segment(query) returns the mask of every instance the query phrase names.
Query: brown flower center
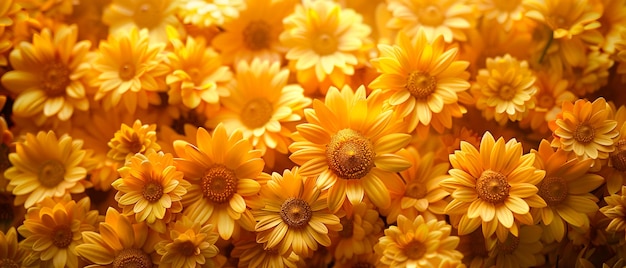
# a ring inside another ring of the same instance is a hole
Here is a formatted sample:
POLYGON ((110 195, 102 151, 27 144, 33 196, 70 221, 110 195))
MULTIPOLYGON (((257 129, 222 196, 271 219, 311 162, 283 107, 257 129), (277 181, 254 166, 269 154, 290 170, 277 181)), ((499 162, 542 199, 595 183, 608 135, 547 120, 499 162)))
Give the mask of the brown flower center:
POLYGON ((297 198, 289 198, 281 205, 280 215, 282 219, 290 228, 294 228, 298 229, 306 226, 310 220, 312 216, 312 211, 310 205, 305 201, 301 199, 297 198))
POLYGON ((249 23, 243 31, 243 42, 245 46, 249 49, 254 51, 264 49, 270 48, 271 36, 271 26, 263 20, 256 20, 249 23))
POLYGON ((119 75, 119 78, 125 81, 132 80, 130 79, 134 78, 136 72, 136 68, 134 64, 130 63, 126 63, 121 66, 120 67, 118 71, 119 75))
POLYGON ((11 259, 7 258, 3 259, 0 259, 0 268, 19 268, 20 266, 18 263, 11 259))
POLYGON ((371 141, 360 133, 351 129, 344 129, 339 131, 331 137, 331 140, 326 149, 326 154, 329 167, 338 177, 345 179, 360 179, 369 173, 374 164, 374 159, 375 155, 373 145, 371 141))
POLYGON ((336 52, 338 48, 338 42, 336 38, 332 35, 324 33, 321 34, 314 38, 313 42, 312 47, 315 52, 320 55, 327 55, 332 54, 336 52))
POLYGON ((40 166, 38 174, 38 179, 41 185, 47 188, 51 188, 56 187, 59 183, 63 181, 65 177, 65 168, 63 164, 57 160, 47 160, 40 166))
POLYGON ((442 25, 445 19, 444 15, 438 6, 432 5, 430 5, 418 11, 418 19, 420 23, 426 26, 438 26, 442 25))
POLYGON ((113 268, 126 268, 130 267, 137 268, 152 268, 153 264, 150 258, 146 253, 139 249, 131 248, 123 249, 123 250, 119 252, 113 261, 113 268))
POLYGON ((574 132, 574 139, 579 142, 584 144, 589 143, 593 141, 595 136, 595 131, 592 127, 585 123, 580 123, 576 128, 574 132))
POLYGON ((418 99, 424 99, 431 95, 435 91, 437 87, 437 82, 435 77, 431 76, 425 72, 418 72, 417 71, 410 73, 407 82, 406 88, 411 94, 413 96, 418 99))
POLYGON ((413 240, 407 244, 403 249, 404 254, 409 258, 407 259, 416 260, 421 259, 425 254, 427 251, 426 245, 425 244, 421 242, 416 240, 413 240))
POLYGON ((543 94, 538 97, 537 106, 543 108, 547 109, 551 109, 554 107, 555 103, 554 97, 548 94, 543 94))
POLYGON ((476 189, 478 196, 483 200, 492 203, 498 203, 502 202, 509 196, 509 192, 510 186, 505 175, 491 170, 485 170, 477 180, 476 185, 476 189))
POLYGON ((405 196, 410 197, 416 199, 421 199, 425 197, 427 193, 426 185, 415 181, 406 186, 405 192, 405 196))
POLYGON ((509 234, 504 242, 500 242, 498 239, 498 244, 497 248, 499 248, 502 252, 506 254, 510 254, 514 252, 518 247, 520 242, 519 237, 517 237, 511 234, 509 234))
POLYGON ((133 133, 131 137, 127 140, 127 147, 129 151, 129 153, 134 154, 142 152, 143 148, 144 149, 142 141, 136 133, 133 133))
POLYGON ((626 172, 626 139, 620 139, 616 144, 614 153, 611 154, 610 159, 613 167, 618 170, 622 172, 626 172))
POLYGON ((162 184, 157 181, 150 181, 144 185, 142 193, 144 198, 148 201, 152 203, 160 200, 163 195, 163 189, 164 191, 162 184))
POLYGON ((146 28, 151 29, 159 25, 163 17, 158 7, 154 7, 149 1, 145 1, 145 3, 140 4, 133 15, 133 18, 138 28, 146 28))
POLYGON ((194 243, 188 240, 187 241, 177 242, 175 242, 175 247, 178 253, 182 255, 187 257, 200 255, 200 248, 195 245, 194 244, 194 243))
POLYGON ((568 194, 568 187, 566 182, 563 178, 559 177, 548 177, 543 180, 539 186, 538 194, 544 199, 549 206, 554 206, 558 205, 565 200, 568 194))
POLYGON ((46 92, 48 96, 54 97, 64 95, 71 81, 70 78, 71 71, 65 64, 58 62, 54 62, 46 65, 43 69, 43 73, 41 83, 42 89, 46 92))
POLYGON ((240 115, 240 119, 245 126, 251 129, 259 128, 267 124, 272 117, 273 113, 273 107, 272 103, 265 98, 256 98, 249 101, 243 108, 240 115))
POLYGON ((500 99, 508 101, 512 100, 515 96, 516 95, 516 91, 515 88, 508 85, 504 85, 498 91, 500 99))
POLYGON ((340 223, 341 224, 343 228, 342 230, 338 232, 339 236, 343 238, 351 238, 353 235, 354 228, 354 224, 353 220, 346 217, 342 217, 344 218, 341 218, 340 223))
POLYGON ((64 248, 68 247, 71 243, 73 239, 73 233, 70 227, 66 225, 59 225, 54 228, 51 234, 51 239, 54 246, 58 248, 64 248))
POLYGON ((202 186, 201 186, 204 197, 215 203, 220 204, 229 201, 237 190, 237 178, 234 172, 222 165, 217 164, 208 169, 202 179, 202 186))

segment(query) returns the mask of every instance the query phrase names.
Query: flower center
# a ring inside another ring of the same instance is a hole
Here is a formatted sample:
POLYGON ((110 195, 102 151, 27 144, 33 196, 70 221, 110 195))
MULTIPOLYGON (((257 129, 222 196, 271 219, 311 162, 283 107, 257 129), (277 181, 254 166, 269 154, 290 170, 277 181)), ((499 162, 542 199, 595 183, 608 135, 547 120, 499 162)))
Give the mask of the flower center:
POLYGON ((312 47, 315 52, 320 55, 327 55, 332 54, 336 52, 338 48, 338 42, 334 36, 324 33, 323 33, 315 37, 314 36, 312 47))
POLYGON ((415 71, 415 72, 410 73, 407 83, 406 88, 411 94, 413 96, 418 99, 424 99, 431 95, 435 91, 437 86, 437 82, 435 78, 424 72, 419 72, 415 71))
POLYGON ((54 246, 58 248, 64 248, 68 247, 71 243, 73 239, 73 233, 69 226, 65 225, 60 225, 55 227, 51 235, 52 235, 52 239, 51 239, 54 246))
POLYGON ((342 230, 338 232, 341 237, 346 238, 351 238, 353 235, 354 227, 354 223, 352 219, 348 219, 347 217, 343 217, 340 221, 340 223, 343 227, 343 229, 342 230))
POLYGON ((566 19, 561 16, 556 15, 556 16, 547 17, 546 19, 546 23, 554 30, 561 28, 568 28, 568 26, 566 24, 566 19))
POLYGON ((345 179, 359 179, 367 175, 374 165, 374 159, 375 155, 372 142, 367 138, 358 132, 351 129, 342 129, 333 135, 326 149, 326 154, 329 167, 338 177, 345 179))
POLYGON ((544 199, 549 206, 554 206, 559 205, 563 201, 564 201, 568 194, 568 187, 566 182, 563 178, 559 177, 548 177, 543 180, 539 186, 538 194, 544 199))
POLYGON ((626 139, 620 139, 616 144, 614 153, 611 154, 610 159, 613 167, 618 170, 622 172, 626 171, 626 139))
POLYGON ((271 37, 271 26, 263 20, 259 20, 255 21, 251 21, 246 27, 243 31, 243 41, 245 46, 249 49, 254 51, 257 50, 266 49, 270 47, 271 37))
POLYGON ((272 103, 265 98, 256 98, 249 101, 244 107, 241 112, 240 117, 243 124, 248 128, 253 129, 261 127, 268 123, 271 118, 273 114, 273 108, 272 103))
POLYGON ((147 1, 139 5, 133 16, 134 21, 138 28, 146 28, 151 29, 159 25, 163 17, 159 9, 153 6, 150 2, 151 1, 147 1))
POLYGON ((152 203, 160 200, 163 194, 163 187, 160 182, 155 181, 151 181, 144 185, 142 193, 144 198, 148 201, 152 203))
POLYGON ((584 144, 589 143, 593 141, 595 136, 595 131, 592 127, 585 123, 580 123, 576 128, 574 132, 574 139, 579 142, 584 144))
POLYGON ((416 240, 413 240, 407 244, 404 248, 403 251, 406 256, 410 259, 413 260, 417 260, 422 258, 426 252, 427 250, 426 246, 421 242, 416 240))
POLYGON ((202 189, 203 195, 211 201, 220 204, 226 202, 232 197, 237 190, 237 178, 234 172, 222 165, 217 164, 207 170, 202 180, 202 189))
POLYGON ((426 26, 438 26, 443 24, 445 18, 439 7, 438 7, 434 5, 430 5, 418 11, 418 19, 420 23, 426 26))
POLYGON ((137 268, 150 268, 153 266, 152 262, 150 258, 146 253, 139 249, 131 248, 127 248, 129 249, 124 249, 117 255, 113 261, 113 268, 126 268, 130 267, 137 268))
POLYGON ((191 241, 187 240, 188 241, 179 242, 175 242, 176 248, 178 253, 182 255, 187 257, 200 255, 200 248, 195 245, 191 241))
POLYGON ((48 64, 43 68, 42 83, 42 87, 47 94, 52 97, 60 96, 65 94, 66 89, 71 82, 70 77, 71 72, 70 71, 65 64, 57 62, 52 63, 48 64))
POLYGON ((499 93, 499 95, 500 99, 508 101, 512 100, 515 97, 516 93, 516 92, 515 88, 508 85, 505 85, 501 87, 498 93, 499 93))
POLYGON ((405 190, 405 196, 410 197, 416 199, 421 199, 425 197, 427 193, 425 185, 422 184, 418 182, 413 182, 408 185, 407 186, 405 190))
POLYGON ((126 63, 122 65, 118 71, 120 79, 121 79, 125 81, 132 80, 130 79, 134 78, 136 71, 135 65, 131 63, 126 63))
POLYGON ((507 12, 511 12, 518 8, 520 6, 521 2, 521 0, 495 0, 494 3, 494 4, 498 10, 507 12))
POLYGON ((478 196, 483 200, 492 203, 499 203, 504 201, 508 197, 509 193, 510 186, 505 175, 491 170, 485 170, 478 179, 476 183, 476 189, 478 196))
POLYGON ((3 259, 0 259, 0 268, 18 268, 20 267, 14 260, 7 258, 3 259))
POLYGON ((312 216, 312 211, 310 205, 305 201, 301 199, 297 198, 289 198, 281 205, 280 215, 282 219, 290 228, 294 228, 298 229, 306 226, 310 220, 312 216))
POLYGON ((538 107, 544 108, 547 109, 551 109, 553 108, 555 104, 555 100, 554 99, 551 95, 547 94, 542 94, 542 95, 538 97, 538 107))
POLYGON ((519 244, 519 237, 514 236, 510 234, 509 234, 504 242, 500 242, 498 239, 498 247, 503 253, 507 254, 511 254, 518 248, 519 244))
POLYGON ((56 160, 46 160, 41 166, 38 173, 38 179, 42 186, 49 188, 52 188, 56 186, 64 180, 65 173, 65 169, 64 165, 60 162, 56 160))

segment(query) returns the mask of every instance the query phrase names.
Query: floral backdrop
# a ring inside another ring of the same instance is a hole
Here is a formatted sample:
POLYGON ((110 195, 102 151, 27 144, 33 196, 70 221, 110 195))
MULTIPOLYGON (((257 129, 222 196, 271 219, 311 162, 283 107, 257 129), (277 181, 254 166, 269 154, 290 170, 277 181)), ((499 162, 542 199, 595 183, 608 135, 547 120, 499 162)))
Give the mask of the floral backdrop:
POLYGON ((0 267, 515 267, 624 267, 626 245, 626 0, 336 0, 1 0, 0 5, 0 233, 0 267))

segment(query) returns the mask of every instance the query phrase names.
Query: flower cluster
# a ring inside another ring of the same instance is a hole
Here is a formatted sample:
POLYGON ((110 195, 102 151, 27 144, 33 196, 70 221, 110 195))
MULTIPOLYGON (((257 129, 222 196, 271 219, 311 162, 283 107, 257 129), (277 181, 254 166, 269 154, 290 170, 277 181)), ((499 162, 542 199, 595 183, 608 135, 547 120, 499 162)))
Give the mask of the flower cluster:
POLYGON ((626 262, 626 94, 626 0, 93 0, 1 0, 0 9, 0 267, 550 267, 622 267, 626 262))

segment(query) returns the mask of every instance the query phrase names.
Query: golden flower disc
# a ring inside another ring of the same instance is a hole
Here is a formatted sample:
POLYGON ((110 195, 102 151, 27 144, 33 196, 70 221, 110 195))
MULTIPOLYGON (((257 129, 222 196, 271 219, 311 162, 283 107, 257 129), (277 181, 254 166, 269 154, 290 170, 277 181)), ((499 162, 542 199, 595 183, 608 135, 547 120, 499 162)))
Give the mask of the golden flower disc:
POLYGON ((247 25, 243 31, 243 42, 245 46, 252 51, 266 49, 270 48, 271 36, 270 37, 271 29, 271 25, 262 20, 258 20, 256 21, 252 21, 247 25))
POLYGON ((244 107, 241 112, 240 117, 243 124, 248 128, 253 129, 264 126, 272 118, 273 112, 273 108, 272 104, 267 99, 263 98, 256 98, 249 101, 244 107))
POLYGON ((415 72, 410 73, 407 83, 406 88, 411 94, 413 96, 418 99, 424 99, 431 95, 435 91, 437 86, 437 82, 435 77, 429 75, 428 73, 415 71, 415 72))
POLYGON ((113 262, 113 268, 137 267, 138 268, 152 268, 152 263, 150 257, 140 249, 131 248, 127 248, 118 253, 113 262))
POLYGON ((305 201, 301 199, 297 198, 289 198, 281 205, 280 215, 283 221, 291 228, 302 228, 306 226, 312 217, 312 211, 310 205, 305 201))
POLYGON ((485 170, 477 180, 476 185, 476 189, 478 196, 483 200, 492 203, 500 203, 504 201, 509 195, 509 191, 510 187, 506 178, 503 174, 490 170, 485 170))
POLYGON ((66 225, 58 225, 60 226, 56 226, 52 232, 51 236, 52 243, 55 247, 60 248, 64 248, 68 247, 71 243, 73 239, 73 233, 70 227, 66 225))
POLYGON ((427 250, 426 246, 425 244, 421 242, 416 240, 413 240, 407 244, 403 249, 404 254, 410 259, 414 260, 418 260, 422 258, 426 252, 427 250))
POLYGON ((407 186, 405 190, 405 196, 410 197, 416 199, 421 199, 425 197, 427 193, 426 185, 423 184, 417 181, 415 181, 407 185, 407 186))
POLYGON ((564 201, 568 194, 568 187, 566 182, 564 178, 558 177, 548 177, 543 180, 539 186, 538 194, 542 197, 549 206, 555 206, 559 204, 564 201))
POLYGON ((338 42, 334 36, 327 34, 323 33, 313 39, 313 42, 312 47, 315 52, 320 55, 327 55, 332 54, 337 51, 338 47, 338 42))
POLYGON ((143 198, 152 203, 157 201, 160 200, 163 194, 163 186, 159 183, 155 181, 151 181, 144 185, 142 192, 143 198))
POLYGON ((551 109, 554 107, 555 103, 554 97, 548 94, 543 94, 537 97, 537 106, 543 108, 547 109, 551 109))
POLYGON ((131 63, 124 63, 120 68, 118 72, 119 74, 119 78, 125 81, 131 80, 135 75, 136 71, 135 65, 131 63))
POLYGON ((52 97, 64 95, 67 87, 71 83, 70 76, 71 72, 65 64, 57 62, 52 62, 43 67, 42 85, 41 86, 47 94, 48 96, 52 97))
POLYGON ((4 258, 6 259, 0 259, 0 267, 3 268, 18 268, 20 267, 15 261, 8 258, 4 258))
POLYGON ((430 5, 420 10, 418 16, 420 23, 427 26, 439 26, 443 24, 445 17, 444 15, 438 7, 434 5, 430 5))
POLYGON ((348 219, 347 217, 343 217, 342 219, 341 217, 340 223, 343 227, 343 229, 342 230, 338 232, 339 236, 345 238, 351 238, 353 235, 354 227, 354 223, 352 219, 348 219))
POLYGON ((515 96, 517 92, 515 88, 508 85, 504 85, 498 91, 500 99, 509 101, 513 99, 515 96))
POLYGON ((498 244, 497 248, 504 253, 512 253, 518 248, 520 240, 519 237, 514 236, 510 234, 509 234, 507 238, 504 242, 500 242, 498 239, 498 244))
POLYGON ((616 144, 614 153, 610 154, 610 159, 613 167, 618 170, 622 172, 626 172, 626 140, 622 139, 620 139, 616 144))
POLYGON ((192 256, 196 256, 200 254, 200 248, 193 244, 193 242, 187 240, 180 243, 175 243, 175 247, 177 252, 181 255, 188 257, 192 256))
POLYGON ((64 180, 65 174, 65 169, 64 165, 60 162, 56 160, 46 160, 41 166, 38 173, 38 179, 42 186, 49 188, 55 187, 64 180))
POLYGON ((576 128, 573 135, 575 140, 579 142, 584 144, 589 143, 593 141, 595 136, 595 131, 592 127, 587 124, 581 123, 576 128))
POLYGON ((374 165, 374 160, 375 154, 372 142, 367 138, 358 132, 351 129, 343 129, 333 135, 326 149, 326 154, 329 167, 338 177, 345 179, 359 179, 367 175, 374 165))
POLYGON ((234 172, 222 165, 215 165, 208 169, 202 179, 202 183, 201 188, 203 195, 211 201, 219 204, 226 202, 232 197, 237 190, 237 178, 234 172))

